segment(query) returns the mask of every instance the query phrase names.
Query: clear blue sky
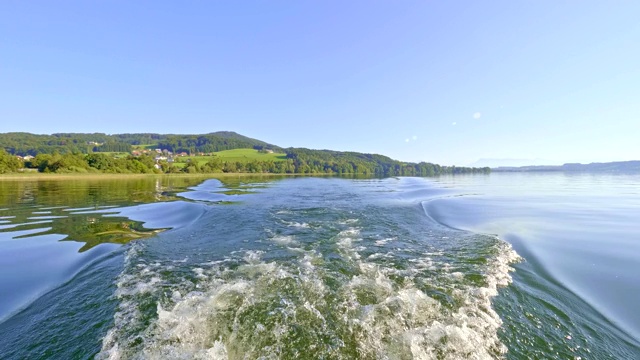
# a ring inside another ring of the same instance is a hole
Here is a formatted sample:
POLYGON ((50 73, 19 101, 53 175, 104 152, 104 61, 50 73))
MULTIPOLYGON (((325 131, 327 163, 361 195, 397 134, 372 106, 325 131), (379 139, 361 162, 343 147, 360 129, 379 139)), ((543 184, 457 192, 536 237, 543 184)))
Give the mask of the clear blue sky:
POLYGON ((22 131, 35 133, 74 132, 122 133, 126 132, 201 133, 228 130, 286 147, 290 146, 381 153, 400 160, 466 165, 482 158, 544 159, 554 163, 640 159, 640 2, 636 1, 246 1, 5 1, 0 2, 0 132, 22 131))

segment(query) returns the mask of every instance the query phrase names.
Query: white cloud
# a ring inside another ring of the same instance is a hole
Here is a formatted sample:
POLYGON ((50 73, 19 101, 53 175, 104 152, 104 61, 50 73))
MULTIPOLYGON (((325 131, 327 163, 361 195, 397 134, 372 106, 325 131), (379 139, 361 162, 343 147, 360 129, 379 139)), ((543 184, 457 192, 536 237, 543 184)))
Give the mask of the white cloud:
POLYGON ((480 112, 476 112, 473 114, 473 118, 476 119, 480 119, 482 115, 480 112))
POLYGON ((457 122, 453 122, 452 124, 453 126, 457 125, 457 122))
POLYGON ((411 140, 408 138, 404 140, 406 141, 404 142, 408 142, 407 143, 411 140))
POLYGON ((413 137, 412 135, 412 140, 415 141, 416 141, 418 137, 414 135, 413 137))

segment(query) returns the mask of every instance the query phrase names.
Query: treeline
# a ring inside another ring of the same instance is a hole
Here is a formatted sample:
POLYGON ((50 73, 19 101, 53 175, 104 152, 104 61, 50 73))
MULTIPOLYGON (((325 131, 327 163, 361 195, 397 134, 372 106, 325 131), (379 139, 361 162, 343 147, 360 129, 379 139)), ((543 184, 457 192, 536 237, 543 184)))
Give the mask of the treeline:
POLYGON ((87 153, 93 151, 97 144, 116 141, 103 134, 63 134, 41 135, 26 133, 4 133, 0 135, 0 147, 10 154, 24 156, 36 156, 37 154, 70 153, 87 153))
POLYGON ((199 164, 194 161, 189 161, 181 166, 171 165, 161 162, 161 171, 167 173, 177 172, 194 173, 214 173, 218 172, 233 173, 262 173, 285 174, 320 174, 343 175, 396 176, 434 176, 448 174, 490 173, 490 168, 477 168, 446 166, 424 162, 416 163, 406 163, 394 160, 386 156, 353 152, 341 152, 325 150, 313 150, 301 148, 284 149, 287 159, 279 161, 270 160, 266 161, 254 160, 242 162, 238 161, 226 161, 222 158, 214 156, 205 164, 199 164))
POLYGON ((407 163, 398 161, 382 155, 351 152, 342 152, 326 150, 313 150, 301 148, 286 148, 287 159, 293 160, 292 164, 296 173, 358 174, 381 176, 433 176, 445 174, 484 173, 489 173, 491 168, 477 168, 446 166, 424 162, 416 163, 407 163))
POLYGON ((101 133, 59 133, 48 135, 15 132, 0 134, 0 147, 10 154, 24 156, 35 156, 39 154, 52 154, 57 153, 61 154, 78 153, 87 154, 93 152, 130 152, 133 146, 147 146, 175 152, 200 153, 206 153, 239 148, 272 149, 277 151, 281 150, 279 147, 232 132, 218 132, 201 135, 187 135, 140 133, 135 133, 108 135, 101 133))
POLYGON ((225 132, 202 135, 169 135, 164 139, 158 142, 157 148, 165 149, 174 153, 178 153, 185 152, 190 154, 203 153, 209 153, 227 150, 244 148, 265 149, 270 149, 276 151, 283 151, 279 147, 257 140, 248 138, 234 133, 225 132), (228 134, 226 137, 219 134, 228 134))
POLYGON ((381 155, 302 149, 286 149, 287 159, 280 161, 264 161, 254 160, 246 162, 234 161, 225 161, 221 157, 213 156, 205 164, 190 160, 183 164, 176 164, 165 161, 158 161, 148 155, 117 158, 101 153, 82 154, 78 153, 56 154, 38 154, 35 158, 24 162, 15 156, 0 150, 0 173, 20 172, 22 168, 31 168, 43 173, 85 173, 156 174, 187 173, 192 174, 205 173, 262 173, 285 174, 335 174, 339 175, 352 174, 375 176, 433 176, 445 174, 490 173, 490 168, 449 167, 424 162, 418 163, 403 163, 381 155))
POLYGON ((106 154, 98 153, 84 154, 76 153, 56 154, 38 154, 34 159, 24 162, 25 167, 36 169, 40 172, 45 173, 119 173, 148 174, 161 173, 161 171, 155 167, 156 164, 154 158, 150 156, 142 156, 136 157, 130 156, 122 158, 115 158, 106 154))

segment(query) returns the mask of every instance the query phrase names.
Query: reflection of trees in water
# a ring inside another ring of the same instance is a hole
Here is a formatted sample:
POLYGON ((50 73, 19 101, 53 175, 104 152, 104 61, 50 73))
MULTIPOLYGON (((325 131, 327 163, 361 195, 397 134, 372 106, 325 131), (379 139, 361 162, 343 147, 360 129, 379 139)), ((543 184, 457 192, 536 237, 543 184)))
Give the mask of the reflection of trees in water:
POLYGON ((84 242, 85 244, 79 251, 85 251, 97 245, 104 243, 114 243, 123 244, 133 240, 152 236, 163 230, 153 230, 145 229, 140 222, 133 221, 123 217, 106 217, 94 214, 92 215, 72 215, 59 221, 54 221, 54 225, 50 233, 60 233, 66 229, 68 236, 62 241, 73 241, 84 242))
MULTIPOLYGON (((61 241, 73 241, 85 243, 79 251, 84 251, 103 243, 114 243, 123 244, 133 240, 152 236, 163 230, 152 230, 144 228, 140 222, 133 221, 125 217, 104 216, 117 214, 117 211, 109 213, 107 208, 182 199, 175 195, 202 182, 203 178, 191 177, 142 177, 144 178, 70 179, 53 180, 29 179, 22 181, 0 181, 0 219, 5 220, 0 226, 0 233, 5 233, 15 239, 28 238, 50 234, 61 234, 67 236, 61 241), (87 213, 94 210, 101 212, 87 213)), ((239 176, 220 179, 222 186, 219 192, 231 194, 248 194, 266 186, 267 182, 274 181, 275 177, 261 176, 251 177, 239 176)))
POLYGON ((78 207, 114 205, 120 206, 141 203, 173 200, 176 192, 183 191, 188 187, 202 182, 202 178, 177 177, 164 177, 116 178, 94 179, 62 179, 58 180, 32 179, 0 181, 0 208, 13 205, 30 203, 42 206, 59 206, 78 207))
POLYGON ((146 229, 138 222, 132 221, 125 218, 101 218, 95 221, 81 231, 77 231, 69 235, 64 241, 78 241, 86 243, 78 252, 82 252, 102 243, 116 243, 123 244, 133 240, 152 236, 164 230, 165 229, 151 230, 146 229))
POLYGON ((84 242, 81 252, 103 243, 126 243, 132 240, 152 236, 163 230, 147 230, 139 223, 123 217, 103 216, 109 213, 84 214, 79 212, 132 205, 142 203, 177 200, 175 194, 201 182, 202 179, 190 178, 148 177, 131 179, 82 179, 48 180, 29 179, 24 181, 0 181, 0 215, 5 221, 0 228, 0 233, 15 233, 14 239, 26 238, 49 234, 60 234, 67 235, 63 241, 71 241, 84 242))
MULTIPOLYGON (((9 219, 13 226, 1 229, 0 232, 17 234, 12 239, 20 239, 52 234, 63 234, 67 236, 61 241, 73 241, 86 243, 79 251, 82 252, 103 243, 114 243, 123 244, 133 240, 152 236, 163 230, 151 230, 144 228, 140 222, 133 221, 125 217, 103 216, 109 213, 80 214, 67 211, 67 208, 58 208, 49 210, 50 214, 44 215, 40 214, 34 215, 34 211, 42 212, 40 207, 28 207, 14 214, 15 217, 9 219)), ((6 213, 7 209, 1 212, 6 213)))

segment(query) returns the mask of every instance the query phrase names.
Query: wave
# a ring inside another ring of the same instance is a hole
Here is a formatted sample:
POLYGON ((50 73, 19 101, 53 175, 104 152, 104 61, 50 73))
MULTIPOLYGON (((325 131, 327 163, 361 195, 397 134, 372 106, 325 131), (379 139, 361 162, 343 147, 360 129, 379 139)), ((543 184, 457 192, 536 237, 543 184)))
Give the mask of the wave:
MULTIPOLYGON (((602 235, 598 234, 609 215, 602 215, 590 223, 585 222, 574 204, 557 203, 554 197, 541 198, 526 202, 517 197, 509 198, 457 196, 438 198, 421 203, 427 218, 442 228, 479 233, 494 233, 509 243, 526 260, 517 265, 516 283, 503 292, 495 303, 504 322, 501 333, 511 352, 524 358, 557 356, 566 357, 627 358, 638 353, 638 338, 633 326, 633 307, 629 307, 626 318, 620 316, 626 309, 615 304, 628 305, 634 291, 632 281, 616 283, 626 257, 611 261, 611 242, 600 240, 599 236, 613 236, 616 230, 613 225, 602 235), (622 297, 619 291, 606 291, 607 287, 626 292, 622 297), (609 279, 607 284, 601 281, 608 273, 609 279)), ((629 260, 626 269, 633 268, 629 260)), ((587 202, 587 198, 575 200, 587 202)))

